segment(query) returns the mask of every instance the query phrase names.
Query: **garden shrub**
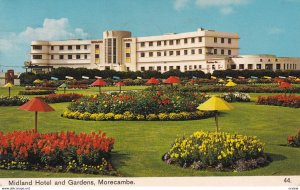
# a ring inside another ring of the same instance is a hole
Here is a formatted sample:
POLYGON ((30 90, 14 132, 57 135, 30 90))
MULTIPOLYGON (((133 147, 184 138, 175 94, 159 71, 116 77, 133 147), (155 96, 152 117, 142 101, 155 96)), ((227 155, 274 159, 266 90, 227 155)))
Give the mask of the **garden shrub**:
POLYGON ((233 135, 223 132, 222 133, 198 131, 187 137, 177 138, 168 153, 163 156, 163 159, 166 163, 178 165, 185 168, 188 167, 195 169, 203 169, 214 168, 217 170, 235 170, 239 171, 253 169, 264 165, 269 162, 264 152, 264 144, 254 136, 233 135))
POLYGON ((298 133, 294 136, 288 136, 287 141, 288 139, 288 146, 299 147, 300 147, 300 130, 298 130, 298 133))
POLYGON ((21 90, 23 91, 19 91, 19 95, 40 95, 51 94, 55 94, 55 91, 53 90, 21 90))
POLYGON ((264 96, 259 96, 257 100, 257 104, 264 105, 285 106, 284 107, 300 108, 300 96, 288 95, 276 95, 274 96, 268 96, 262 97, 264 96))
POLYGON ((233 93, 224 93, 219 96, 225 100, 225 101, 230 102, 250 102, 250 95, 245 93, 237 92, 233 93))
POLYGON ((0 96, 0 106, 18 106, 22 105, 27 102, 30 100, 26 97, 20 96, 7 97, 9 96, 0 96))
POLYGON ((110 161, 110 153, 113 147, 114 139, 106 136, 106 134, 100 131, 97 133, 93 132, 89 134, 84 133, 76 134, 73 132, 50 133, 42 134, 31 131, 16 131, 5 134, 0 131, 0 169, 7 169, 38 170, 55 170, 63 171, 101 174, 110 172, 111 166, 110 161))
POLYGON ((71 102, 76 100, 84 96, 80 94, 76 94, 72 93, 70 94, 50 94, 46 96, 41 96, 40 98, 44 100, 45 102, 50 103, 54 103, 67 102, 71 102))

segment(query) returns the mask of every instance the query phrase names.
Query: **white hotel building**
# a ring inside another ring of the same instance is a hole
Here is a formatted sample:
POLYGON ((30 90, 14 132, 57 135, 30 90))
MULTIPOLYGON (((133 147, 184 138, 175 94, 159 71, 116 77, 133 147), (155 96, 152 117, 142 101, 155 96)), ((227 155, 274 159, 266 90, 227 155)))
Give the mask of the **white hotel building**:
POLYGON ((118 71, 137 71, 156 70, 160 72, 164 72, 175 69, 183 71, 190 71, 201 70, 207 73, 216 70, 236 69, 241 70, 247 69, 252 70, 259 69, 278 70, 300 70, 300 58, 277 57, 273 55, 239 55, 239 36, 237 33, 219 32, 201 28, 194 32, 182 33, 177 34, 171 33, 158 36, 138 37, 136 38, 131 36, 131 32, 127 31, 105 31, 103 34, 103 39, 91 40, 76 40, 54 41, 33 41, 31 44, 31 58, 30 67, 36 70, 34 72, 44 72, 42 68, 48 68, 69 67, 76 68, 81 67, 100 70, 111 69, 118 71))

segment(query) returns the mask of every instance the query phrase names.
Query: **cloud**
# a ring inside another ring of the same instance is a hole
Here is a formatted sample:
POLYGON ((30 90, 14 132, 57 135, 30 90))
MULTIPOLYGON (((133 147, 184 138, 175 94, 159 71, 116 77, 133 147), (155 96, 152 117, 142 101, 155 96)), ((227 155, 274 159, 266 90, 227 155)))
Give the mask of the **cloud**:
POLYGON ((280 34, 284 32, 284 29, 277 27, 272 27, 268 29, 268 33, 271 34, 275 35, 280 34))
POLYGON ((189 0, 175 0, 174 5, 175 10, 178 10, 179 11, 186 7, 189 2, 189 0))
POLYGON ((66 18, 55 19, 51 19, 45 18, 42 27, 33 28, 28 26, 25 30, 19 33, 8 33, 10 34, 0 36, 0 52, 5 52, 18 49, 23 46, 27 46, 28 47, 33 40, 61 40, 73 38, 81 38, 85 39, 88 37, 88 33, 84 32, 84 30, 80 28, 73 29, 70 27, 69 20, 66 18))
MULTIPOLYGON (((197 7, 204 9, 211 8, 215 8, 219 9, 220 13, 224 15, 228 15, 234 13, 234 7, 248 4, 251 0, 193 0, 197 7)), ((187 5, 189 0, 175 0, 174 2, 174 6, 176 10, 180 10, 184 9, 187 5)))

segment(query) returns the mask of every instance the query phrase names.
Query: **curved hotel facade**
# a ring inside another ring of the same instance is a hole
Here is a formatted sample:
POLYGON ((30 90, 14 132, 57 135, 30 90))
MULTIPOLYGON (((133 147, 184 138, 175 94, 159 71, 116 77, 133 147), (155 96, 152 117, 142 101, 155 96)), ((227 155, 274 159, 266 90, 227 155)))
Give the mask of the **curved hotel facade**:
POLYGON ((183 71, 191 71, 200 70, 206 73, 211 73, 215 70, 237 69, 240 70, 248 69, 252 70, 256 69, 281 70, 300 70, 300 58, 277 57, 273 55, 239 55, 239 37, 238 33, 220 32, 201 28, 194 32, 182 33, 177 34, 171 33, 158 36, 138 37, 132 37, 131 32, 127 31, 107 31, 103 32, 103 39, 89 40, 40 41, 33 41, 31 44, 31 65, 33 69, 36 65, 35 72, 44 72, 42 68, 47 67, 51 67, 55 68, 62 67, 70 67, 75 68, 82 67, 91 69, 125 71, 137 71, 156 70, 160 72, 164 72, 175 69, 183 71))

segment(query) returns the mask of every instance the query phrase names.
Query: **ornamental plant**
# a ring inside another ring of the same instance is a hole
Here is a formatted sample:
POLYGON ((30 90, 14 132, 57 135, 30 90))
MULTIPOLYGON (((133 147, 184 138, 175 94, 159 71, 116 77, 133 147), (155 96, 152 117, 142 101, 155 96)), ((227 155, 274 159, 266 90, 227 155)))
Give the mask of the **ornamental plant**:
POLYGON ((26 97, 20 96, 7 97, 9 96, 0 96, 0 106, 18 106, 22 105, 28 101, 30 100, 26 97))
POLYGON ((296 147, 300 147, 300 129, 299 129, 297 134, 294 136, 288 136, 287 141, 287 145, 289 146, 296 147))
POLYGON ((48 133, 42 134, 31 131, 15 131, 5 134, 0 131, 0 168, 5 169, 23 169, 30 170, 43 169, 47 170, 48 169, 52 170, 58 168, 62 171, 82 172, 93 173, 103 173, 108 172, 110 155, 114 143, 114 139, 106 136, 105 132, 93 132, 89 134, 84 133, 76 134, 74 132, 48 133), (84 168, 89 168, 89 170, 85 170, 84 168))
POLYGON ((219 96, 222 98, 226 101, 229 102, 250 102, 250 95, 246 93, 236 92, 234 93, 224 93, 221 95, 219 96))
POLYGON ((177 138, 171 147, 171 148, 163 157, 164 161, 169 164, 174 164, 183 167, 189 167, 195 169, 201 169, 214 168, 218 170, 234 170, 241 171, 259 167, 269 163, 264 152, 264 144, 254 136, 233 135, 223 132, 222 133, 198 131, 187 137, 177 138))
POLYGON ((282 95, 276 95, 274 96, 268 96, 262 97, 264 96, 259 96, 257 100, 257 104, 264 105, 285 106, 284 107, 300 108, 300 96, 288 95, 290 96, 282 95))
POLYGON ((19 91, 19 95, 40 95, 51 94, 55 94, 55 91, 53 90, 21 90, 23 91, 19 91))

